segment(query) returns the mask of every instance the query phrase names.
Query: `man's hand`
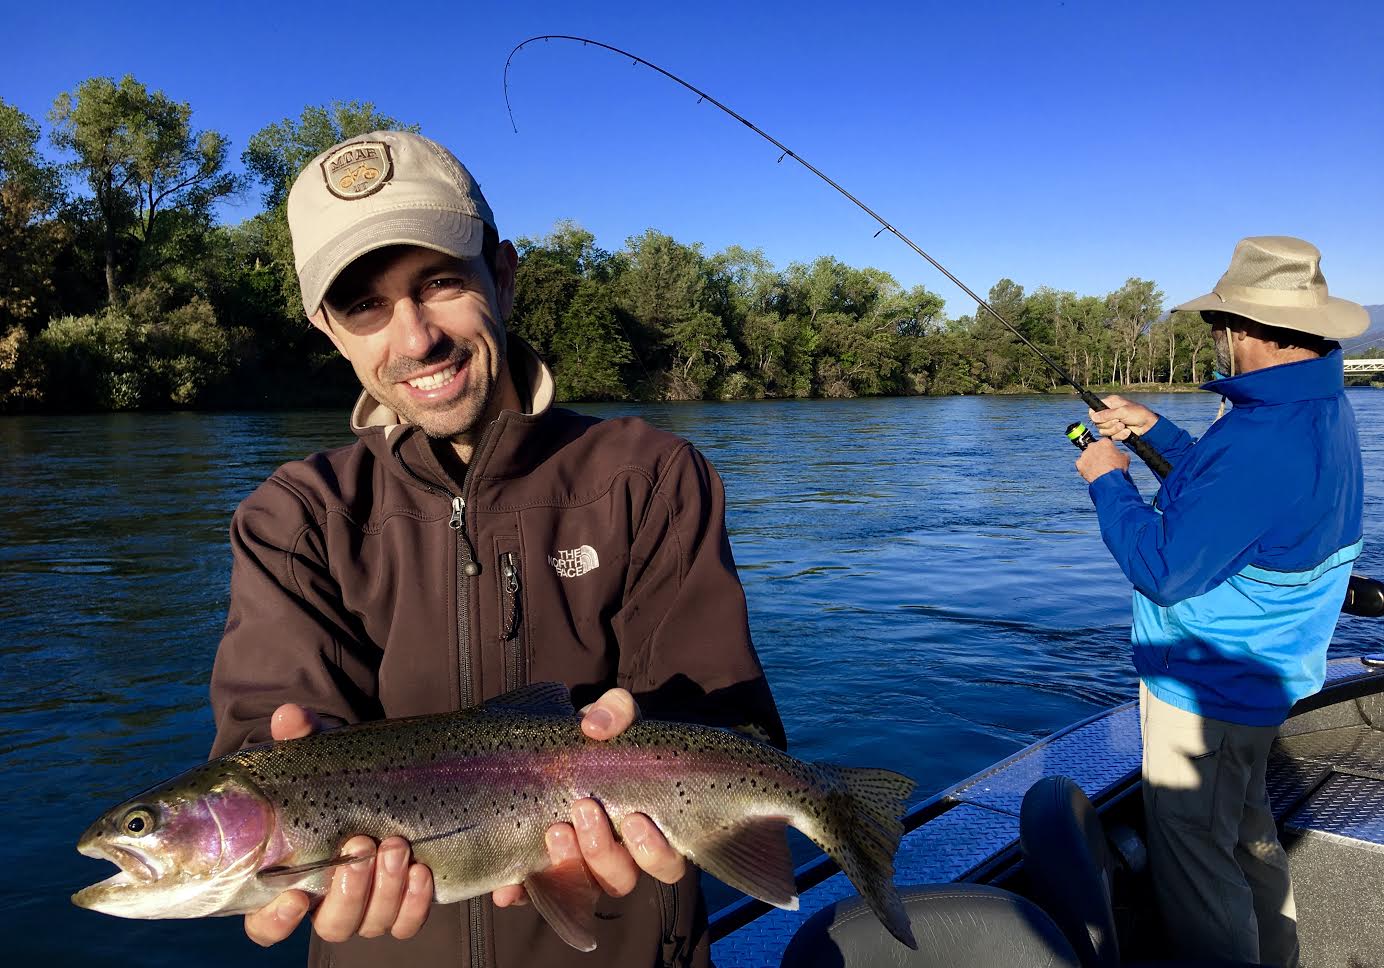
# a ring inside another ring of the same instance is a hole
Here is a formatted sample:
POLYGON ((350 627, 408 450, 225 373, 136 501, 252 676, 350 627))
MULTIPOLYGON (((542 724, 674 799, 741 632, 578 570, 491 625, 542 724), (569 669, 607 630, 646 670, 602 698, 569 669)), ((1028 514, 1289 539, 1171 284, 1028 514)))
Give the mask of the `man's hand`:
MULTIPOLYGON (((363 937, 377 937, 387 933, 401 939, 414 936, 426 920, 432 903, 433 888, 431 870, 421 863, 410 863, 410 846, 402 837, 388 837, 377 846, 369 837, 354 837, 342 845, 342 854, 362 855, 365 859, 336 868, 329 891, 313 916, 314 931, 326 941, 341 942, 357 934, 363 937)), ((308 911, 311 899, 303 890, 287 890, 267 906, 245 917, 245 932, 256 943, 266 947, 285 939, 295 930, 308 911)), ((271 737, 277 741, 299 738, 318 732, 323 726, 315 714, 293 703, 278 707, 271 720, 271 737)))
POLYGON ((1104 439, 1087 446, 1075 464, 1078 471, 1088 483, 1105 474, 1115 470, 1123 472, 1127 471, 1130 463, 1128 455, 1122 451, 1110 440, 1104 439))
MULTIPOLYGON (((548 828, 545 838, 550 860, 554 865, 577 859, 583 860, 597 884, 611 896, 621 897, 634 889, 641 869, 665 884, 677 883, 686 873, 686 862, 683 856, 671 847, 653 822, 643 814, 632 814, 625 819, 620 828, 621 842, 617 840, 610 820, 599 803, 591 799, 583 799, 572 805, 572 824, 557 823, 548 828)), ((639 710, 630 693, 623 689, 611 689, 583 711, 582 730, 591 739, 608 740, 620 734, 639 718, 639 710)), ((527 903, 526 893, 521 885, 510 885, 494 891, 492 897, 496 907, 527 903)))
POLYGON ((1143 405, 1129 401, 1117 395, 1102 398, 1107 409, 1100 411, 1088 410, 1088 415, 1101 435, 1119 441, 1125 441, 1132 432, 1141 436, 1147 433, 1158 421, 1158 415, 1143 405))

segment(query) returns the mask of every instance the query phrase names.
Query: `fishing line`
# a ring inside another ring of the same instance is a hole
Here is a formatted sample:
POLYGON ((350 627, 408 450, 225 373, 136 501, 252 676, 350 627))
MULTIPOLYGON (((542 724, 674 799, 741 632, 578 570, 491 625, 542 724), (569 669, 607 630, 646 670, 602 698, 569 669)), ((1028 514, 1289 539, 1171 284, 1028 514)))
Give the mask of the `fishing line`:
MULTIPOLYGON (((528 45, 541 41, 559 40, 579 42, 584 46, 594 46, 630 58, 633 66, 646 66, 697 95, 699 103, 708 102, 744 125, 780 150, 778 163, 788 156, 825 182, 874 219, 881 227, 875 236, 888 231, 934 267, 999 322, 1047 365, 1052 372, 1073 389, 1092 410, 1099 411, 1107 409, 1103 401, 1078 381, 993 307, 898 229, 835 181, 784 144, 710 94, 657 65, 628 51, 592 39, 571 35, 548 34, 528 38, 514 47, 507 58, 504 69, 504 92, 506 105, 514 131, 518 134, 509 93, 509 72, 515 54, 528 45)), ((1131 431, 1125 442, 1160 479, 1169 473, 1171 466, 1157 450, 1131 431)))

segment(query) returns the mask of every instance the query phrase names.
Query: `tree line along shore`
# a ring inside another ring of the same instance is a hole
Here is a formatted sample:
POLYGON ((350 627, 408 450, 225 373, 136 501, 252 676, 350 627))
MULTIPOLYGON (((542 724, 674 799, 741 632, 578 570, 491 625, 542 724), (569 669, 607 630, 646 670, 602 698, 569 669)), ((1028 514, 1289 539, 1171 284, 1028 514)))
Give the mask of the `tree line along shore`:
MULTIPOLYGON (((228 139, 193 124, 191 107, 128 77, 92 77, 54 99, 46 144, 37 121, 0 99, 0 391, 0 412, 18 413, 190 408, 250 408, 334 405, 350 399, 355 376, 302 315, 285 212, 286 194, 296 174, 318 153, 346 138, 382 128, 419 129, 356 101, 309 107, 252 135, 240 156, 247 174, 232 172, 228 139), (235 225, 217 223, 217 202, 258 191, 264 210, 235 225)), ((947 318, 941 297, 921 286, 906 288, 882 269, 851 267, 830 256, 778 269, 760 251, 735 245, 714 254, 650 228, 609 252, 576 223, 558 222, 547 236, 516 240, 521 257, 511 329, 528 340, 553 367, 561 400, 718 400, 1049 391, 1060 386, 1042 362, 986 312, 947 318)), ((1045 286, 1031 292, 1005 278, 989 289, 989 303, 1085 384, 1113 389, 1139 384, 1195 384, 1208 378, 1213 354, 1208 328, 1194 316, 1164 313, 1163 296, 1153 281, 1132 277, 1112 293, 1088 296, 1045 286)))

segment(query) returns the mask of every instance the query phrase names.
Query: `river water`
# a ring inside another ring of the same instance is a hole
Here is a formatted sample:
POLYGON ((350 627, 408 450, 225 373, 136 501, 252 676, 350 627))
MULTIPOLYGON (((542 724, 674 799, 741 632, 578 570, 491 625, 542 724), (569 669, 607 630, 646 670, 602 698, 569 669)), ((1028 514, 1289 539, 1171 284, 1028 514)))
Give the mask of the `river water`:
MULTIPOLYGON (((726 483, 733 546, 749 602, 753 633, 798 757, 894 768, 917 779, 921 799, 1059 727, 1135 694, 1127 653, 1130 590, 1104 549, 1063 428, 1085 411, 1072 397, 1025 396, 582 407, 604 415, 634 413, 693 440, 717 466, 726 483)), ((344 407, 338 412, 0 418, 0 682, 0 773, 4 778, 0 890, 11 964, 197 965, 301 965, 303 935, 266 953, 244 939, 238 918, 188 922, 130 922, 75 909, 67 896, 112 870, 74 852, 76 837, 103 809, 204 758, 212 733, 206 683, 226 608, 229 561, 226 528, 235 505, 280 463, 350 440, 344 407)), ((1384 392, 1352 389, 1365 453, 1367 547, 1358 571, 1383 575, 1384 491, 1384 392)), ((1141 398, 1196 434, 1211 421, 1216 401, 1206 394, 1164 394, 1141 398)), ((1352 655, 1377 648, 1378 625, 1343 617, 1332 652, 1352 655)), ((1153 477, 1137 466, 1136 481, 1151 495, 1153 477)))

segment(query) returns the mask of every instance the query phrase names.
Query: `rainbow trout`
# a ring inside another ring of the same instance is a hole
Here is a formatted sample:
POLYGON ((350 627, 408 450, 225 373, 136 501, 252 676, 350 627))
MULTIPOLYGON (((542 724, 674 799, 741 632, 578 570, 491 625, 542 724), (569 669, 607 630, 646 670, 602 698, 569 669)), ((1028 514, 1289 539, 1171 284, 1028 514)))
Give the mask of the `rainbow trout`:
POLYGON ((551 866, 543 840, 548 824, 569 819, 570 804, 588 795, 602 803, 616 828, 632 811, 646 813, 690 862, 739 890, 779 907, 797 909, 797 892, 784 827, 790 824, 812 839, 836 861, 890 932, 905 945, 917 947, 891 878, 905 799, 915 784, 887 770, 808 764, 735 732, 708 727, 643 719, 610 741, 592 741, 583 735, 566 686, 549 683, 527 687, 461 712, 358 724, 299 739, 246 748, 190 770, 106 812, 78 841, 80 853, 116 863, 121 872, 72 896, 79 906, 127 918, 185 918, 249 913, 291 887, 322 896, 336 866, 359 858, 340 855, 339 846, 352 835, 406 837, 416 859, 432 868, 436 902, 448 904, 522 882, 537 910, 571 946, 592 951, 596 888, 580 863, 567 870, 551 866))

